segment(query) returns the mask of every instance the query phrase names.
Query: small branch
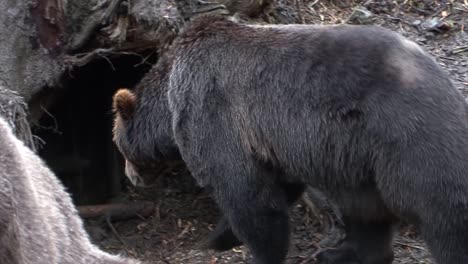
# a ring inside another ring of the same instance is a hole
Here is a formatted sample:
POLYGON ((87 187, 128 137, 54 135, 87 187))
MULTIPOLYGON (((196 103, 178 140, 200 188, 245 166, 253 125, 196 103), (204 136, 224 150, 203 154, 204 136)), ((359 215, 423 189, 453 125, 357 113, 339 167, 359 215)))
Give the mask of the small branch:
POLYGON ((444 4, 441 8, 431 15, 431 17, 434 17, 438 15, 444 11, 444 10, 448 7, 444 4))
POLYGON ((455 48, 454 48, 451 53, 454 54, 456 54, 468 51, 468 46, 460 46, 455 48))
POLYGON ((119 45, 125 41, 127 36, 127 31, 129 23, 129 21, 128 17, 119 17, 118 21, 117 26, 113 32, 109 37, 112 40, 118 39, 118 43, 119 45))
POLYGON ((154 54, 154 51, 152 52, 150 54, 143 58, 142 56, 138 54, 138 55, 142 57, 142 61, 141 62, 134 65, 134 67, 137 67, 144 64, 152 65, 146 61, 154 54))
POLYGON ((311 9, 314 5, 315 7, 315 3, 316 5, 319 1, 320 0, 315 0, 315 1, 309 4, 310 5, 308 5, 311 9))
POLYGON ((439 56, 439 58, 446 60, 454 61, 458 61, 456 59, 444 56, 439 56))
POLYGON ((428 250, 420 246, 414 245, 409 244, 407 243, 396 241, 393 242, 398 245, 407 247, 416 249, 424 251, 428 252, 426 251, 428 250))
POLYGON ((295 0, 297 11, 301 24, 304 24, 305 22, 302 12, 301 5, 301 0, 295 0))
POLYGON ((74 66, 83 66, 87 64, 93 60, 97 57, 100 57, 102 54, 109 53, 114 50, 112 48, 108 49, 100 48, 87 53, 82 53, 74 55, 69 55, 64 58, 65 63, 70 64, 74 66))
POLYGON ((99 57, 104 59, 108 61, 113 70, 115 70, 115 68, 110 60, 107 56, 114 55, 118 56, 125 55, 131 55, 140 57, 142 60, 141 64, 145 63, 145 58, 139 54, 134 52, 116 51, 112 48, 106 49, 100 48, 86 53, 82 53, 74 55, 66 55, 64 59, 65 63, 74 66, 83 66, 89 63, 95 59, 99 57))
POLYGON ((116 71, 116 69, 111 60, 104 55, 100 54, 98 54, 99 56, 100 57, 105 59, 111 67, 113 71, 116 71))
POLYGON ((302 200, 307 206, 311 211, 315 219, 320 219, 320 215, 319 211, 315 205, 311 200, 308 194, 305 192, 302 197, 302 200))
POLYGON ((126 243, 115 228, 112 223, 110 217, 106 217, 106 222, 108 226, 111 230, 115 237, 119 240, 126 250, 128 250, 128 245, 126 243))

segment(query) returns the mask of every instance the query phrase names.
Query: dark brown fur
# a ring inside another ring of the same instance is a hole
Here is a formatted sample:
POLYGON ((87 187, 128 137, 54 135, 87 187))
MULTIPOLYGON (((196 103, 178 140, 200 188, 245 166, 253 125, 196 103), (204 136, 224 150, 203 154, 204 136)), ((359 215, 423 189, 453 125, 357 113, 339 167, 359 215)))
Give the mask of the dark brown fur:
POLYGON ((335 249, 319 254, 319 264, 390 264, 393 259, 392 242, 394 227, 402 218, 420 227, 422 235, 438 264, 468 264, 468 228, 465 223, 468 218, 468 129, 466 103, 445 72, 421 47, 398 34, 378 26, 313 26, 309 25, 263 26, 240 24, 225 18, 199 17, 188 24, 174 44, 170 56, 164 57, 136 88, 137 110, 120 129, 116 142, 123 154, 137 167, 138 173, 149 170, 151 164, 180 155, 199 184, 211 191, 224 215, 205 245, 210 248, 225 250, 244 243, 252 253, 256 264, 282 264, 287 254, 289 235, 288 207, 302 194, 305 185, 311 185, 325 192, 337 202, 342 211, 346 229, 346 239, 335 249))

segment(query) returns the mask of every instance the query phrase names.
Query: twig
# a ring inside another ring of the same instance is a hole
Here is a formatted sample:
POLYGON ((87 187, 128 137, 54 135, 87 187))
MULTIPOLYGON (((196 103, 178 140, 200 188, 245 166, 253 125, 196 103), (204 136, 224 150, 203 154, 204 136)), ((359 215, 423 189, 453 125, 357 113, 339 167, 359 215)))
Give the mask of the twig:
POLYGON ((357 8, 355 8, 351 13, 341 24, 347 24, 352 18, 356 12, 357 8))
POLYGON ((98 54, 99 57, 103 58, 108 62, 111 67, 113 71, 116 71, 116 69, 113 64, 111 60, 104 55, 102 54, 98 54))
POLYGON ((38 149, 42 148, 46 143, 43 139, 36 135, 33 135, 34 145, 37 146, 38 149))
POLYGON ((315 205, 311 200, 308 194, 306 193, 304 193, 302 197, 303 202, 304 202, 311 211, 316 220, 320 218, 320 216, 319 211, 315 205))
POLYGON ((111 221, 111 215, 107 215, 105 219, 108 226, 111 230, 114 235, 122 244, 126 250, 128 250, 128 246, 124 240, 122 238, 113 225, 111 221))
POLYGON ((74 55, 69 55, 64 58, 65 62, 74 65, 79 66, 83 66, 90 62, 98 56, 103 53, 107 53, 111 51, 112 51, 112 49, 108 49, 100 48, 87 53, 82 53, 74 55))
POLYGON ((129 21, 128 17, 119 17, 118 20, 117 25, 114 30, 110 35, 109 38, 112 40, 118 39, 118 43, 119 45, 125 41, 127 36, 127 31, 129 23, 129 21))
POLYGON ((302 264, 311 263, 311 262, 316 260, 315 257, 307 257, 303 259, 299 264, 302 264))
POLYGON ((438 56, 442 59, 453 61, 458 61, 456 59, 444 56, 438 56))
POLYGON ((302 12, 301 5, 301 0, 297 0, 295 1, 296 5, 297 11, 301 24, 304 24, 305 22, 302 12))
POLYGON ((386 15, 385 17, 396 22, 403 23, 410 26, 414 26, 413 25, 412 23, 407 21, 402 18, 389 15, 386 15))
POLYGON ((468 46, 460 46, 458 47, 457 47, 452 50, 452 54, 456 54, 468 51, 468 46))
POLYGON ((428 252, 426 251, 428 250, 423 247, 415 245, 412 245, 410 244, 397 241, 395 241, 395 244, 402 245, 400 246, 405 246, 407 247, 416 249, 425 251, 428 252))
POLYGON ((45 127, 39 126, 42 128, 44 128, 52 130, 53 132, 61 135, 63 133, 59 131, 57 119, 48 111, 46 107, 45 107, 41 104, 40 103, 40 107, 42 111, 50 117, 51 117, 54 122, 54 127, 45 127))
POLYGON ((145 57, 143 57, 140 55, 142 57, 142 61, 141 62, 134 65, 134 67, 137 67, 143 64, 147 64, 150 65, 152 64, 147 62, 147 60, 156 52, 154 51, 153 50, 150 54, 145 57))
MULTIPOLYGON (((146 63, 147 57, 146 58, 139 54, 135 52, 127 51, 121 51, 126 50, 133 48, 131 47, 126 47, 125 49, 115 50, 112 48, 99 48, 89 52, 84 53, 80 53, 73 55, 65 55, 64 62, 70 64, 73 66, 83 66, 89 63, 98 57, 104 58, 110 63, 112 68, 115 69, 109 59, 105 55, 132 55, 140 57, 143 61, 134 66, 146 63)), ((134 46, 137 48, 141 48, 143 49, 151 47, 148 45, 143 46, 134 46)))
POLYGON ((442 5, 444 6, 442 7, 433 14, 432 13, 431 17, 434 17, 438 15, 446 9, 448 7, 446 5, 442 5))
POLYGON ((411 6, 410 10, 412 9, 418 12, 423 15, 428 16, 432 15, 430 13, 430 12, 424 10, 416 7, 415 6, 411 6))
POLYGON ((168 243, 173 243, 177 240, 182 238, 184 236, 189 232, 191 227, 192 227, 192 224, 190 223, 188 223, 184 228, 177 236, 173 237, 169 240, 168 239, 168 243))
POLYGON ((463 8, 455 7, 453 9, 463 12, 468 12, 468 10, 463 8))
POLYGON ((314 6, 315 6, 315 3, 316 5, 319 1, 320 0, 315 0, 315 1, 309 4, 309 6, 310 8, 314 6))

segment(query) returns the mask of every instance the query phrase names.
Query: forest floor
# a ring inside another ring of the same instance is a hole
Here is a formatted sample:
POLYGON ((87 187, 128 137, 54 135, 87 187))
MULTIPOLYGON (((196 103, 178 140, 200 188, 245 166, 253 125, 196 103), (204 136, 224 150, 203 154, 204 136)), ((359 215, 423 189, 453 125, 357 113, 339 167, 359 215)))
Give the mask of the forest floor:
MULTIPOLYGON (((155 213, 151 217, 116 222, 112 224, 118 235, 110 231, 109 225, 99 220, 86 221, 86 226, 94 241, 104 249, 113 252, 117 252, 153 263, 163 264, 183 263, 190 264, 249 263, 250 256, 246 247, 240 247, 224 253, 198 250, 197 246, 215 225, 218 218, 218 210, 209 196, 198 187, 185 169, 175 168, 160 176, 154 186, 144 189, 135 189, 130 187, 125 199, 135 201, 153 201, 156 205, 155 213)), ((396 31, 415 41, 429 51, 451 76, 457 87, 468 97, 468 0, 440 1, 409 0, 403 1, 363 1, 357 4, 350 1, 310 1, 306 0, 299 3, 301 12, 296 12, 296 17, 307 23, 324 24, 353 23, 381 25, 396 31)), ((323 219, 314 218, 306 205, 302 201, 291 209, 292 231, 290 250, 286 264, 314 263, 314 256, 322 247, 319 242, 326 237, 323 219)), ((394 243, 396 257, 394 263, 433 263, 429 252, 413 230, 408 226, 400 228, 394 243)), ((288 5, 298 8, 294 0, 288 5)))

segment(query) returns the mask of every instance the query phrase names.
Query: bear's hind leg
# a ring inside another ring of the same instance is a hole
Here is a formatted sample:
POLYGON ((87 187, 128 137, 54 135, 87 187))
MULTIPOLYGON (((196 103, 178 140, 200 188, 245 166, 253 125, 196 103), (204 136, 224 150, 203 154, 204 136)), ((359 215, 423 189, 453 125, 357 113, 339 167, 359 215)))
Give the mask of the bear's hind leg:
POLYGON ((452 215, 452 219, 456 219, 459 221, 453 221, 445 219, 440 219, 443 217, 436 217, 425 224, 421 226, 421 230, 422 236, 436 261, 437 264, 457 264, 468 263, 468 216, 465 212, 464 218, 459 215, 452 215), (436 219, 441 221, 438 223, 435 222, 436 219))
MULTIPOLYGON (((445 183, 439 185, 446 190, 442 191, 434 191, 438 187, 430 188, 421 185, 421 191, 418 195, 421 200, 413 203, 417 206, 411 208, 417 220, 414 224, 418 225, 421 235, 437 264, 463 264, 468 263, 468 191, 464 188, 460 188, 454 183, 445 183), (424 190, 433 190, 428 192, 424 190)), ((451 174, 448 170, 446 174, 451 174)))
POLYGON ((386 203, 392 210, 401 215, 419 228, 420 232, 437 264, 468 264, 468 180, 467 176, 468 168, 468 145, 458 137, 456 142, 445 142, 444 140, 453 138, 444 135, 445 131, 436 135, 443 135, 437 140, 426 136, 426 141, 415 142, 412 149, 407 149, 400 151, 392 159, 391 166, 381 166, 385 169, 381 175, 386 175, 378 181, 379 188, 386 203))

